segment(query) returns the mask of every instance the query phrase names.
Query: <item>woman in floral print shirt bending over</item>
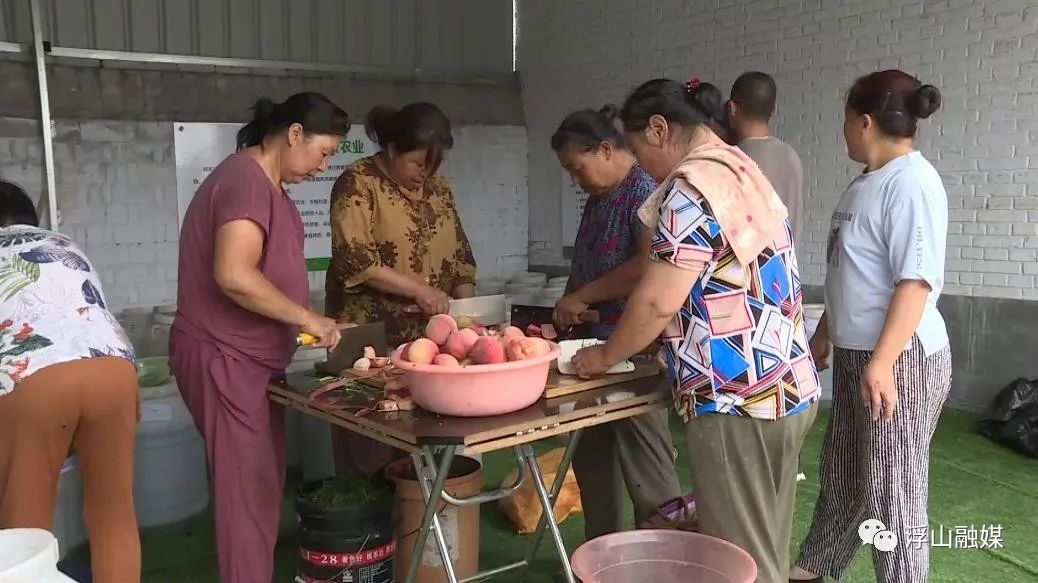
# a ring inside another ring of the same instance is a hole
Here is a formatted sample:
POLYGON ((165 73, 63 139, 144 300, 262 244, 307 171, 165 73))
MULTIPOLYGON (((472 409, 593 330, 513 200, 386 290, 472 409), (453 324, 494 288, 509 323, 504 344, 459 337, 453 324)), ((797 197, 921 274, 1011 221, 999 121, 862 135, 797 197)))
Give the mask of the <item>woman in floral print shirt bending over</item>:
POLYGON ((69 450, 75 450, 80 458, 85 486, 84 515, 89 535, 93 576, 98 583, 140 582, 140 548, 133 502, 133 455, 139 400, 133 350, 124 333, 108 309, 96 270, 80 249, 65 235, 39 228, 36 212, 27 194, 14 184, 0 181, 0 528, 52 528, 60 473, 69 450))

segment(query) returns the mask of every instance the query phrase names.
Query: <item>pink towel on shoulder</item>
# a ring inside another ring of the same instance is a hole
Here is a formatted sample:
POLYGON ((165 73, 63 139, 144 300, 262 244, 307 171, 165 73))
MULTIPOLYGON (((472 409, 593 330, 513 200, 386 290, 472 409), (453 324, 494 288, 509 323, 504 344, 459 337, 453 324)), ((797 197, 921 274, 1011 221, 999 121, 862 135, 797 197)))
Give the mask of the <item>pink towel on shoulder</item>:
POLYGON ((724 235, 731 245, 740 263, 749 264, 769 245, 782 238, 781 234, 788 211, 770 183, 755 162, 740 149, 717 141, 711 141, 692 150, 676 167, 639 209, 639 217, 649 228, 655 228, 659 218, 659 211, 673 180, 684 179, 706 199, 724 235))

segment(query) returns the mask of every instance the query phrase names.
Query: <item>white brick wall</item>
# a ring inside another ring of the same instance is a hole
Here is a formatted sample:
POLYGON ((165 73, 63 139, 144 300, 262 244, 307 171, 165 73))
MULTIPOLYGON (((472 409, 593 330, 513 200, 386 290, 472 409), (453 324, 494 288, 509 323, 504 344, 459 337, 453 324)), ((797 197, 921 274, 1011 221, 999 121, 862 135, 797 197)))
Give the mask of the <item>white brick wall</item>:
MULTIPOLYGON (((175 168, 171 122, 61 121, 56 122, 55 155, 58 202, 63 229, 81 245, 99 270, 109 303, 117 308, 175 302, 178 234, 175 168)), ((526 130, 521 127, 499 126, 455 128, 455 147, 443 169, 451 180, 458 205, 483 275, 495 275, 525 269, 527 257, 527 187, 526 130)), ((38 121, 0 117, 0 177, 18 183, 35 198, 43 189, 42 148, 38 121)), ((323 289, 323 273, 311 277, 313 289, 323 289)))
POLYGON ((1038 139, 1038 5, 1031 0, 802 0, 711 0, 626 0, 520 0, 519 62, 530 142, 531 263, 560 263, 562 247, 558 168, 547 141, 561 118, 571 109, 620 101, 633 86, 655 76, 698 77, 715 83, 726 92, 739 73, 756 68, 773 74, 779 84, 780 102, 774 132, 798 149, 805 165, 805 234, 799 250, 805 283, 823 282, 826 227, 838 197, 857 169, 847 159, 841 133, 842 99, 854 77, 881 68, 902 68, 941 88, 945 104, 932 120, 921 124, 919 147, 936 165, 947 185, 951 210, 946 293, 1037 299, 1035 259, 1038 245, 1038 139))

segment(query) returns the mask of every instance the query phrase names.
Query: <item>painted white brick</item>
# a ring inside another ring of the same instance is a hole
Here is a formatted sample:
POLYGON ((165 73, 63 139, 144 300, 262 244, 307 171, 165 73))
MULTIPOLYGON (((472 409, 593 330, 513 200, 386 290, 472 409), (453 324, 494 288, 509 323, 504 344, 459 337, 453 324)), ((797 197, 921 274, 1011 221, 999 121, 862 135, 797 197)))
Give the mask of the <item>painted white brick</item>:
POLYGON ((999 223, 993 222, 991 223, 979 223, 984 226, 986 234, 991 235, 1009 235, 1013 232, 1010 223, 999 223))
POLYGON ((1012 261, 1005 261, 985 260, 972 263, 972 271, 983 273, 1018 274, 1022 271, 1020 263, 1012 261))
MULTIPOLYGON (((55 147, 63 230, 74 236, 98 269, 110 304, 114 307, 173 303, 176 292, 179 230, 177 222, 176 181, 172 141, 172 125, 168 122, 133 122, 111 121, 69 122, 58 120, 55 147)), ((526 130, 522 127, 462 127, 454 128, 455 146, 443 170, 450 181, 482 275, 509 274, 526 269, 529 215, 526 130)), ((42 173, 38 150, 39 139, 31 132, 20 132, 34 137, 0 139, 0 156, 4 156, 3 178, 17 181, 34 195, 41 191, 42 173)), ((324 274, 311 276, 311 289, 323 289, 324 274)))
MULTIPOLYGON (((773 132, 797 148, 805 165, 805 243, 823 243, 832 209, 857 167, 847 159, 840 134, 842 118, 840 98, 854 77, 884 65, 901 67, 942 89, 944 108, 921 125, 919 147, 941 172, 951 198, 948 258, 967 261, 947 269, 960 277, 945 292, 1037 299, 1032 278, 1011 278, 1006 285, 985 285, 981 268, 985 251, 1009 250, 1007 260, 1021 269, 1004 275, 1018 275, 1034 258, 1029 252, 1038 249, 1038 239, 1028 226, 1038 220, 1019 211, 1038 211, 1038 74, 1038 9, 1032 0, 958 0, 895 2, 889 0, 780 2, 773 0, 689 4, 678 0, 658 0, 636 10, 620 0, 554 2, 550 0, 524 0, 518 4, 525 35, 520 44, 520 65, 530 142, 530 220, 531 258, 562 264, 561 224, 556 214, 559 187, 557 160, 536 144, 545 144, 564 114, 573 109, 619 101, 637 84, 662 73, 684 79, 694 75, 717 84, 725 94, 736 76, 746 70, 763 69, 776 75, 781 98, 773 132), (632 43, 620 43, 603 31, 614 31, 622 38, 655 39, 651 52, 632 43), (688 42, 687 30, 713 30, 708 40, 688 42), (746 49, 756 43, 775 46, 771 54, 755 56, 746 49)), ((825 275, 822 249, 810 250, 800 245, 804 283, 818 285, 825 275)))
POLYGON ((947 275, 957 275, 959 283, 965 285, 979 285, 983 283, 983 275, 978 273, 952 272, 947 275))

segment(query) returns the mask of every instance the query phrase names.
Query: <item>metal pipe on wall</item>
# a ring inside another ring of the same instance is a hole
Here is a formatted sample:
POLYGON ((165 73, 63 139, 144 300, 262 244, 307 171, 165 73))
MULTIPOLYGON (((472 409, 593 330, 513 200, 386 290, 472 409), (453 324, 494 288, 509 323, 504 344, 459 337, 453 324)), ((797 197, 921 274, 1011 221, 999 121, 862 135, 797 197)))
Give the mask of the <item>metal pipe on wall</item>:
POLYGON ((41 126, 43 140, 46 181, 47 206, 50 229, 56 231, 60 228, 58 216, 54 159, 53 153, 51 112, 49 102, 48 84, 44 48, 44 42, 42 30, 42 17, 38 0, 29 0, 32 24, 34 55, 37 70, 41 116, 41 126))

